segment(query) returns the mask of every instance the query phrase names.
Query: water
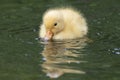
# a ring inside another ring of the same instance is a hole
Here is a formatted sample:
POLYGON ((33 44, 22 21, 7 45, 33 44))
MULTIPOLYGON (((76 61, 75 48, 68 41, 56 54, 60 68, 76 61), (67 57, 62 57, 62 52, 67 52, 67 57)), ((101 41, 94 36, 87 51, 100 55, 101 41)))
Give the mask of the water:
POLYGON ((48 1, 44 1, 34 0, 36 1, 28 0, 20 0, 22 1, 16 0, 1 0, 0 3, 0 80, 52 80, 49 78, 56 78, 56 80, 120 80, 120 44, 120 22, 119 24, 120 18, 120 9, 119 1, 117 0, 107 0, 103 1, 89 0, 79 0, 75 1, 69 0, 62 0, 58 1, 54 0, 48 1), (40 24, 42 19, 42 15, 47 8, 57 6, 65 5, 65 2, 67 5, 71 5, 75 7, 79 10, 84 13, 84 15, 87 19, 88 24, 89 28, 89 32, 87 38, 85 38, 73 40, 62 41, 44 42, 38 40, 38 27, 40 24))
POLYGON ((49 76, 51 78, 57 78, 61 76, 66 73, 72 73, 81 74, 85 74, 86 72, 79 70, 79 66, 78 68, 79 64, 88 62, 84 60, 79 60, 86 54, 82 54, 83 50, 83 49, 86 44, 87 39, 85 38, 83 39, 70 40, 64 41, 58 41, 46 42, 42 42, 45 46, 44 45, 44 50, 42 51, 43 59, 44 62, 41 65, 43 69, 43 73, 44 71, 48 77, 49 76), (76 66, 77 64, 78 66, 76 66))

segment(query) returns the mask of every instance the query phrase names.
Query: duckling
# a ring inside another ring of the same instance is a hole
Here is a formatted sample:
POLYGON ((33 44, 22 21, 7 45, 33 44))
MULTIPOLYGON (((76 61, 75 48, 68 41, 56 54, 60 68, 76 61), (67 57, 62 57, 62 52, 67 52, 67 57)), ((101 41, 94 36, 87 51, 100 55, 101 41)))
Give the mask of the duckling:
POLYGON ((55 9, 50 9, 45 12, 43 16, 43 22, 40 26, 39 36, 45 40, 50 40, 52 39, 59 40, 72 39, 84 37, 86 34, 87 36, 88 29, 87 25, 86 20, 81 13, 76 10, 72 8, 53 8, 55 9))

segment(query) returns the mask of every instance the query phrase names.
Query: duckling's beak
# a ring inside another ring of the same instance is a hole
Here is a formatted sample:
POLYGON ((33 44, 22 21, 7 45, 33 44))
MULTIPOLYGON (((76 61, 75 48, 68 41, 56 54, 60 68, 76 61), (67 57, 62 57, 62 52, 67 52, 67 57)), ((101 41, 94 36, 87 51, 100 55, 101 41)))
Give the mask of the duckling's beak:
POLYGON ((48 30, 46 33, 44 40, 45 39, 47 41, 52 39, 53 35, 52 31, 48 30))

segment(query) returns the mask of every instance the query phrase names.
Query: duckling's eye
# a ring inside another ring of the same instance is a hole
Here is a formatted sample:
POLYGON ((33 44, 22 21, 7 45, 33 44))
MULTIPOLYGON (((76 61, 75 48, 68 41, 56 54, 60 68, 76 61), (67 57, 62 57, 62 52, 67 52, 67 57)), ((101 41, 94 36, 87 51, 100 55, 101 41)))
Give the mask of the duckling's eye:
POLYGON ((58 25, 56 24, 58 23, 54 23, 54 26, 58 25))

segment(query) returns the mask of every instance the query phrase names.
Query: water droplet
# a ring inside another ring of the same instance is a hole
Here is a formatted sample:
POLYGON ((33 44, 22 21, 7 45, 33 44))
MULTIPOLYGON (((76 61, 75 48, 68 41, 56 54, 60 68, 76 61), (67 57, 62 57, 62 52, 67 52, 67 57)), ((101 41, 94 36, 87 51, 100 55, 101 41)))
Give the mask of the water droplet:
POLYGON ((11 35, 7 35, 11 38, 13 36, 11 35))
POLYGON ((114 48, 114 50, 120 50, 120 48, 114 48))
POLYGON ((40 40, 40 38, 35 38, 35 40, 40 40))
POLYGON ((27 58, 28 54, 27 53, 23 55, 25 55, 27 58))
POLYGON ((36 32, 38 30, 34 29, 33 28, 33 32, 36 32))
POLYGON ((120 54, 120 52, 115 52, 115 54, 120 54))
POLYGON ((42 58, 42 60, 46 61, 47 59, 46 58, 42 58))
POLYGON ((97 33, 98 36, 100 36, 100 33, 97 33))

